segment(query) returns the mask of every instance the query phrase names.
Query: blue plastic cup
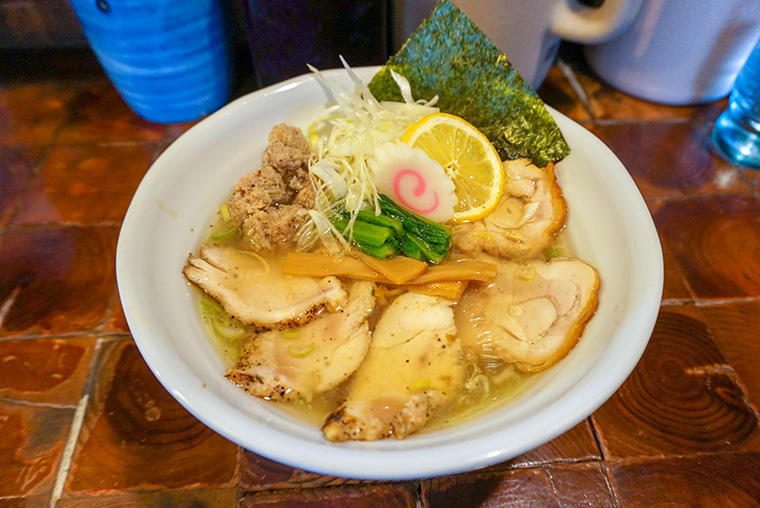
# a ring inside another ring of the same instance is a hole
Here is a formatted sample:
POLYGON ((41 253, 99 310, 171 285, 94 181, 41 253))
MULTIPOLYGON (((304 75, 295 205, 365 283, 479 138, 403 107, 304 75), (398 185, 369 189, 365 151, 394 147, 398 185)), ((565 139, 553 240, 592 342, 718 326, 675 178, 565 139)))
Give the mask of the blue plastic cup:
POLYGON ((712 132, 712 138, 713 146, 719 154, 731 162, 749 168, 760 169, 760 41, 759 39, 738 75, 729 97, 729 106, 719 117, 712 132))
POLYGON ((82 25, 86 36, 101 65, 124 100, 137 114, 148 120, 158 123, 170 123, 194 120, 212 112, 224 105, 229 96, 231 80, 229 46, 224 25, 224 16, 219 0, 70 0, 82 25))

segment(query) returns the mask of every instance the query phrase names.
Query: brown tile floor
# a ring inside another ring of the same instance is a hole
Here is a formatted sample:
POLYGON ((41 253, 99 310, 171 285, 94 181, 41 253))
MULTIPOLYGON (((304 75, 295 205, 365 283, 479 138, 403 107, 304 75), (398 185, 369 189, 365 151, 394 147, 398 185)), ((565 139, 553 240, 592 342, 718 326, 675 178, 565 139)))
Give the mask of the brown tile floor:
POLYGON ((45 72, 0 80, 0 506, 45 506, 55 499, 58 506, 469 506, 687 506, 698 505, 757 506, 760 502, 760 373, 760 174, 739 169, 714 156, 708 149, 708 132, 725 101, 698 107, 666 107, 631 98, 598 81, 580 64, 554 66, 540 93, 549 104, 587 127, 612 148, 628 168, 651 209, 663 245, 666 277, 661 313, 649 345, 636 370, 612 398, 585 421, 553 441, 512 460, 475 472, 421 481, 380 483, 329 477, 288 467, 242 450, 199 423, 168 395, 148 370, 132 342, 117 296, 113 259, 120 222, 136 187, 150 162, 190 124, 158 126, 133 115, 94 64, 84 74, 45 72))

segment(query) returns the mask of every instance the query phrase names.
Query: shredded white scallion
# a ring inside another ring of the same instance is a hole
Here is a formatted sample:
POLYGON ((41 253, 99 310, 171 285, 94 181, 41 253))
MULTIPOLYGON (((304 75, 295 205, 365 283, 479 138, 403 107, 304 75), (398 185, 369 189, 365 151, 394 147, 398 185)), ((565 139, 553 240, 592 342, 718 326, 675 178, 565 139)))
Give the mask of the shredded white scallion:
POLYGON ((341 234, 330 224, 329 215, 335 207, 342 205, 350 214, 349 233, 359 210, 370 205, 379 213, 379 209, 372 171, 367 162, 373 155, 376 147, 389 141, 399 140, 411 124, 428 115, 439 111, 434 106, 438 99, 437 95, 429 101, 422 100, 414 101, 408 80, 397 73, 392 73, 393 79, 398 85, 405 102, 379 102, 341 56, 343 66, 356 88, 350 90, 330 80, 316 68, 309 66, 315 77, 325 90, 330 101, 335 103, 326 110, 324 114, 313 121, 309 128, 309 140, 316 155, 315 160, 310 166, 310 173, 315 181, 316 196, 315 213, 309 212, 310 218, 299 232, 297 248, 304 249, 313 246, 318 236, 329 251, 345 249, 349 246, 341 234))

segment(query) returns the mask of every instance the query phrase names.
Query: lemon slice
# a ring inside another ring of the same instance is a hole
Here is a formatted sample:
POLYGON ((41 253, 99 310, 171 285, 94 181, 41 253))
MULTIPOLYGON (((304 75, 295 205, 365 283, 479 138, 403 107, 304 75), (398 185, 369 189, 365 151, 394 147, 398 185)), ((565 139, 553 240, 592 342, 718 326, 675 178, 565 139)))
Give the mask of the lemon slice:
POLYGON ((496 150, 483 133, 462 118, 446 113, 434 113, 419 120, 406 131, 401 140, 410 145, 421 149, 431 158, 440 163, 454 183, 457 202, 454 208, 453 220, 459 222, 473 221, 484 217, 496 207, 503 191, 504 177, 501 160, 496 150))

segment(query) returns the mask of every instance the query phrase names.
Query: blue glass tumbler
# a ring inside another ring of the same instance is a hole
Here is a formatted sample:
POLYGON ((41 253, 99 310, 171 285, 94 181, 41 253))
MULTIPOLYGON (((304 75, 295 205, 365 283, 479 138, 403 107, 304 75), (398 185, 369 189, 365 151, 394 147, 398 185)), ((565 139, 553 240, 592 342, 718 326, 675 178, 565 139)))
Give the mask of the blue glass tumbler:
POLYGON ((231 83, 231 69, 229 49, 221 0, 70 0, 82 25, 89 43, 108 76, 126 103, 143 118, 158 123, 170 123, 194 120, 221 107, 228 100, 231 83))
POLYGON ((755 169, 760 169, 760 40, 759 40, 738 75, 729 97, 729 106, 718 118, 712 132, 712 141, 714 149, 727 160, 742 166, 755 169))

